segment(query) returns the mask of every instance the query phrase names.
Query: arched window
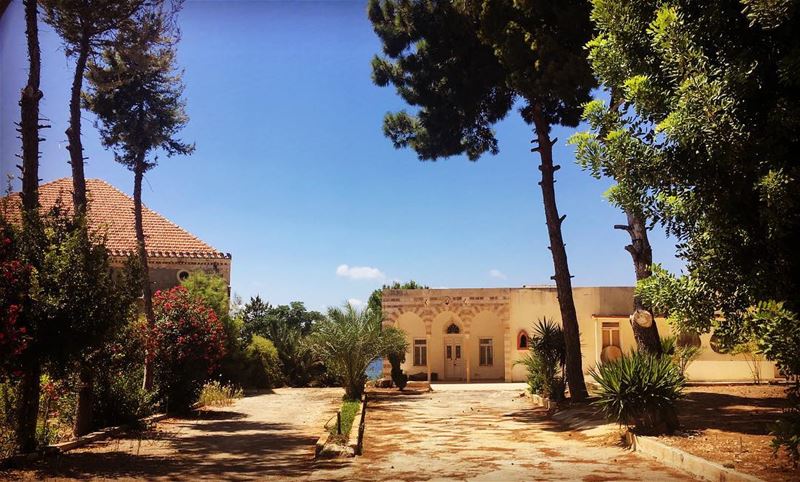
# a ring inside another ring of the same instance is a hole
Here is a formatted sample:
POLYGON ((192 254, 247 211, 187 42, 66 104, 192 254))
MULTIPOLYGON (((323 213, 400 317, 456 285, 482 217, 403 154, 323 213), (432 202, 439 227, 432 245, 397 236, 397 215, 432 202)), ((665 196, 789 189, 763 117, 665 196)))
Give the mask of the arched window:
POLYGON ((525 350, 529 348, 529 341, 527 333, 524 331, 520 331, 520 332, 518 336, 518 350, 525 350))
POLYGON ((455 323, 451 323, 447 328, 446 333, 449 334, 458 334, 460 333, 460 329, 455 323))

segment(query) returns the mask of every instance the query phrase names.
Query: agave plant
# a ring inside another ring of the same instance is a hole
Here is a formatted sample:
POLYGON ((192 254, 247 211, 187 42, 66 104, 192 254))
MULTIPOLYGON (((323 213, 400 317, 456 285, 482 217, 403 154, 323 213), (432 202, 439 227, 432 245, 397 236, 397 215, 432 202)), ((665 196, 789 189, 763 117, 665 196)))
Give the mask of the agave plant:
POLYGON ((308 343, 313 353, 323 362, 330 372, 341 379, 346 399, 359 399, 363 393, 367 367, 375 358, 397 353, 405 353, 409 347, 404 332, 395 328, 381 328, 380 314, 370 309, 359 310, 348 304, 341 308, 330 308, 325 320, 316 324, 314 332, 309 336, 308 343))
POLYGON ((600 364, 590 370, 590 374, 600 386, 599 398, 595 403, 609 420, 645 431, 672 431, 678 427, 677 421, 676 402, 682 396, 685 380, 678 367, 669 357, 653 355, 641 352, 632 352, 616 360, 600 364))

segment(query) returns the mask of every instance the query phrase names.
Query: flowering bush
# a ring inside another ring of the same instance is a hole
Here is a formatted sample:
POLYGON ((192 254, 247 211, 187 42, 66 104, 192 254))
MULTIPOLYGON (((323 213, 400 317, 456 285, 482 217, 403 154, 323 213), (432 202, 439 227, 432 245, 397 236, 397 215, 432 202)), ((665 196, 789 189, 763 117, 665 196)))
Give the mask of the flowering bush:
POLYGON ((10 226, 0 220, 0 374, 9 371, 14 371, 14 361, 25 348, 27 341, 26 328, 19 323, 19 316, 22 310, 22 300, 25 294, 25 289, 31 270, 30 266, 18 259, 14 234, 10 226))
POLYGON ((225 339, 224 328, 213 310, 205 305, 199 298, 192 297, 184 287, 179 286, 166 291, 157 291, 154 296, 155 324, 149 331, 148 342, 148 355, 153 363, 160 398, 168 410, 185 410, 196 400, 203 385, 215 369, 225 350, 225 339))

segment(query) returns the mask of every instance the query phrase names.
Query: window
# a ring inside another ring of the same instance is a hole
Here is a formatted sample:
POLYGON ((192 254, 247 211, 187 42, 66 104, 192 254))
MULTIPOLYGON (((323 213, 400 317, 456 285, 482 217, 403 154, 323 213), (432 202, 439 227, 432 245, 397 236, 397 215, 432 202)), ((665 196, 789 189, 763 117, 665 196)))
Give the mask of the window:
POLYGON ((602 347, 604 348, 608 346, 615 346, 621 349, 620 341, 619 322, 602 322, 602 347))
POLYGON ((452 359, 452 345, 447 345, 446 348, 446 358, 448 359, 452 359))
POLYGON ((451 323, 448 327, 446 331, 446 333, 451 334, 456 334, 460 333, 460 329, 455 323, 451 323))
POLYGON ((414 349, 413 358, 414 361, 413 366, 427 366, 427 345, 425 339, 415 339, 413 349, 414 349))
POLYGON ((480 350, 479 357, 479 362, 480 366, 493 366, 493 340, 489 338, 481 338, 479 341, 479 346, 480 350))
POLYGON ((461 345, 455 345, 455 359, 457 360, 461 359, 461 345))
POLYGON ((181 270, 177 272, 177 278, 179 282, 182 282, 186 280, 190 275, 191 274, 187 271, 185 270, 181 270))
POLYGON ((602 322, 601 328, 602 330, 602 346, 600 354, 601 362, 607 362, 615 360, 621 357, 622 355, 620 340, 619 322, 602 322))
POLYGON ((518 349, 520 350, 524 350, 528 349, 529 343, 528 337, 526 332, 525 331, 521 331, 518 336, 518 349))

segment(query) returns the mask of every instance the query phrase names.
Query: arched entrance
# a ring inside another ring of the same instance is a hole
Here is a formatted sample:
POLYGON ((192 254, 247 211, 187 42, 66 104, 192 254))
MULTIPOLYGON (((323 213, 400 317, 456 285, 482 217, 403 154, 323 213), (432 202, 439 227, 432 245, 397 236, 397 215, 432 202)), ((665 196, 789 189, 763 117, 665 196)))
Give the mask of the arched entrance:
POLYGON ((443 337, 444 343, 444 379, 447 380, 461 381, 466 379, 465 349, 463 341, 463 336, 461 328, 455 321, 446 324, 445 332, 443 337))

